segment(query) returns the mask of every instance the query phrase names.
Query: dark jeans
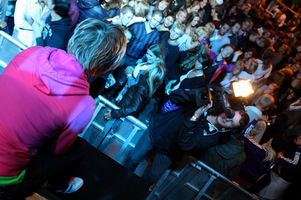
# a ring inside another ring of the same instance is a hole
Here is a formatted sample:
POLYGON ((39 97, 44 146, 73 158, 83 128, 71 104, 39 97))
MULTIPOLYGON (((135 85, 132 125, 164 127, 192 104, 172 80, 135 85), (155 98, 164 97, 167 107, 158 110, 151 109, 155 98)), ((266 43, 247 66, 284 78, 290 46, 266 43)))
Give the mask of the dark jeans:
POLYGON ((145 156, 148 152, 152 150, 153 146, 149 136, 149 129, 147 129, 143 134, 139 140, 137 144, 134 149, 130 152, 128 157, 124 165, 126 168, 132 171, 135 171, 139 163, 145 156))
POLYGON ((2 200, 21 199, 31 195, 34 192, 38 190, 43 186, 46 181, 55 186, 55 190, 63 188, 61 187, 66 187, 69 180, 72 175, 72 170, 76 168, 85 158, 85 154, 86 150, 90 148, 94 148, 83 139, 78 137, 72 146, 67 152, 62 155, 58 156, 51 154, 45 151, 40 152, 35 155, 28 164, 26 173, 24 178, 22 182, 18 184, 10 186, 0 186, 0 199, 2 200))
MULTIPOLYGON (((126 161, 124 166, 128 169, 134 172, 139 163, 145 156, 147 153, 153 149, 153 145, 149 136, 149 129, 147 129, 142 136, 133 150, 129 155, 128 159, 126 161)), ((172 162, 171 158, 165 154, 157 153, 155 157, 151 167, 145 171, 142 177, 144 179, 149 183, 151 184, 155 183, 158 179, 164 172, 164 171, 168 169, 172 162)))
POLYGON ((164 172, 169 168, 172 163, 172 159, 168 156, 165 154, 157 153, 155 156, 154 160, 150 168, 147 169, 144 173, 142 177, 148 182, 151 184, 153 184, 157 182, 157 181, 164 172))

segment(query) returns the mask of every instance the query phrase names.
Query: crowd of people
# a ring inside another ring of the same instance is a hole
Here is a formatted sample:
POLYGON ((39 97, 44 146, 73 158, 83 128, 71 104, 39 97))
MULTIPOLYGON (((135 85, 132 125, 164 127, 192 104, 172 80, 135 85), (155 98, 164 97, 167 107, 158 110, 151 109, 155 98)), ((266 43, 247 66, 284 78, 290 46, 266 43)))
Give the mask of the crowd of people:
MULTIPOLYGON (((18 41, 34 50, 28 51, 22 56, 37 56, 34 51, 43 51, 36 46, 50 47, 73 54, 83 68, 89 84, 88 94, 94 98, 101 94, 118 105, 121 110, 108 110, 103 117, 107 120, 132 115, 138 117, 149 102, 154 102, 154 109, 149 113, 147 129, 124 165, 133 172, 141 160, 153 152, 153 161, 142 177, 151 184, 156 182, 165 170, 171 167, 187 154, 194 156, 230 179, 239 182, 241 186, 265 199, 292 199, 300 186, 301 163, 300 159, 301 137, 300 121, 301 117, 301 56, 300 7, 289 3, 285 5, 280 1, 272 0, 99 0, 0 0, 0 29, 5 31, 18 41), (244 98, 234 97, 233 83, 240 80, 249 80, 252 84, 254 93, 244 98), (111 29, 104 26, 115 26, 122 30, 124 44, 118 44, 119 38, 114 45, 107 37, 111 29), (212 90, 218 96, 224 94, 228 96, 231 109, 226 109, 210 98, 212 90), (104 40, 105 48, 97 50, 94 41, 104 40), (100 34, 88 24, 92 23, 105 33, 100 34), (105 24, 97 25, 91 18, 105 24), (107 57, 113 52, 119 52, 115 56, 107 57), (105 67, 99 70, 96 65, 105 67), (94 55, 87 55, 91 50, 94 55)), ((23 167, 7 174, 0 170, 0 185, 6 183, 3 178, 11 175, 20 177, 23 167)), ((51 56, 51 63, 63 62, 62 56, 51 56)), ((35 87, 42 91, 47 90, 37 82, 35 87)), ((67 95, 68 91, 56 88, 67 95)), ((7 69, 2 76, 11 72, 7 69)), ((56 91, 55 95, 63 95, 56 91)), ((49 94, 54 93, 48 89, 49 94)))

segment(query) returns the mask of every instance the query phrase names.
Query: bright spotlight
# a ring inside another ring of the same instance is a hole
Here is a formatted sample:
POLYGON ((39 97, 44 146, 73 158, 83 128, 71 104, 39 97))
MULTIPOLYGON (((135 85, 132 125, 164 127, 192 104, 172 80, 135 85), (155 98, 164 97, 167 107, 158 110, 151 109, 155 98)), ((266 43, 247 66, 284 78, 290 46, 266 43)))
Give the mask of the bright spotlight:
POLYGON ((252 85, 250 81, 251 80, 238 80, 240 81, 233 82, 233 88, 235 96, 236 97, 246 97, 251 94, 255 92, 254 91, 252 87, 252 85))

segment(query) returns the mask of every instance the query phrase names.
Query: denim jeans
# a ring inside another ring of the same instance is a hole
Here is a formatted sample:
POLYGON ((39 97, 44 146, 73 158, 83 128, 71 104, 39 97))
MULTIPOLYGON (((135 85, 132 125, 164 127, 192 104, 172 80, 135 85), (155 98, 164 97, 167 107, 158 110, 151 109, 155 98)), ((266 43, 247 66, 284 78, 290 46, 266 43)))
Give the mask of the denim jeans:
POLYGON ((157 181, 164 172, 169 168, 173 161, 168 155, 160 153, 156 153, 156 155, 153 161, 152 166, 148 169, 146 169, 146 170, 142 177, 145 180, 149 183, 152 184, 156 183, 157 181))

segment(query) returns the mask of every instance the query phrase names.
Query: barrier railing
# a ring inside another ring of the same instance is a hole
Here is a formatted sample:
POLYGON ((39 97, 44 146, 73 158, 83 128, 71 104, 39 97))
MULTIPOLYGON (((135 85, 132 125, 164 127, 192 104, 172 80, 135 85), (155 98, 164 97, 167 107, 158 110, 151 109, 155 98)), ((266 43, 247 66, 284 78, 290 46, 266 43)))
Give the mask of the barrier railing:
POLYGON ((234 182, 231 181, 216 171, 200 161, 195 161, 197 162, 192 162, 180 170, 167 170, 161 177, 156 185, 146 199, 147 200, 198 200, 202 199, 211 200, 258 200, 258 197, 250 193, 244 189, 234 182))
POLYGON ((27 48, 26 46, 17 41, 8 34, 3 31, 0 31, 0 74, 3 70, 12 59, 12 58, 20 52, 27 48))
MULTIPOLYGON (((257 200, 258 198, 244 189, 234 182, 231 181, 216 171, 200 161, 193 160, 190 164, 185 165, 185 167, 180 170, 168 170, 164 173, 146 199, 149 200, 197 200, 201 199, 214 200, 257 200)), ((88 141, 92 145, 116 161, 123 165, 126 158, 130 150, 134 148, 145 130, 147 129, 147 126, 137 119, 135 117, 129 116, 119 119, 113 119, 108 121, 104 119, 104 113, 109 109, 118 109, 120 108, 103 97, 99 95, 99 101, 91 121, 80 136, 88 141)), ((144 171, 143 167, 137 171, 144 171)))
POLYGON ((119 109, 119 107, 114 104, 103 97, 99 95, 99 101, 93 116, 92 119, 83 133, 79 135, 81 137, 85 139, 92 145, 107 155, 121 164, 123 164, 129 151, 133 149, 145 130, 148 129, 146 125, 131 115, 124 118, 117 119, 113 119, 108 121, 104 119, 105 112, 109 109, 119 109))

